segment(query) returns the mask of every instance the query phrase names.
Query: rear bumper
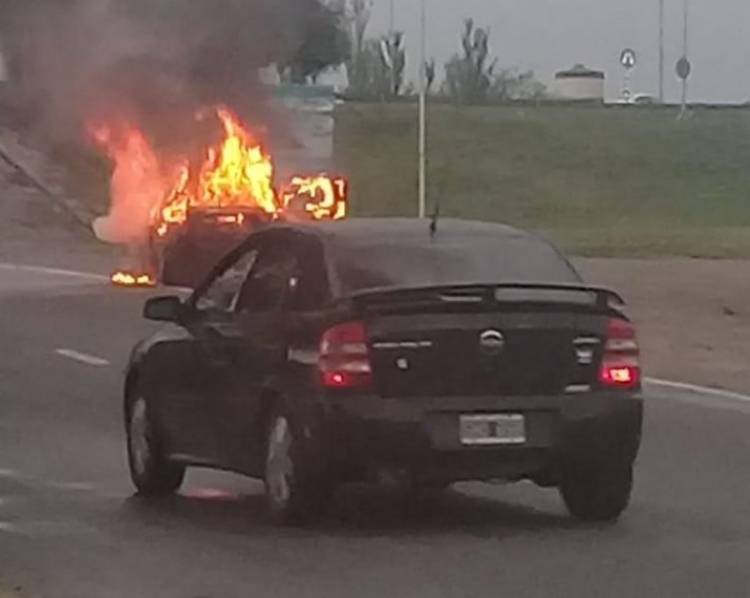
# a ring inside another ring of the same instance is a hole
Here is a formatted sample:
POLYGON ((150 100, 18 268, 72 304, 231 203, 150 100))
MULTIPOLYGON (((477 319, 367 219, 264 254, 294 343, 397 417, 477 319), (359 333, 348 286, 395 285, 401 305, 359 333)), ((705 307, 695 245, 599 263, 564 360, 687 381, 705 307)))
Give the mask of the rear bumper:
POLYGON ((640 397, 602 393, 582 396, 538 397, 455 397, 436 399, 333 398, 329 400, 324 418, 326 431, 322 437, 333 440, 326 447, 328 461, 334 463, 347 475, 359 478, 385 471, 423 479, 445 481, 534 478, 541 483, 554 484, 562 472, 571 468, 579 469, 633 464, 639 450, 643 417, 643 402, 640 397), (524 414, 526 422, 526 442, 520 446, 473 447, 462 445, 459 429, 460 414, 503 413, 524 414))

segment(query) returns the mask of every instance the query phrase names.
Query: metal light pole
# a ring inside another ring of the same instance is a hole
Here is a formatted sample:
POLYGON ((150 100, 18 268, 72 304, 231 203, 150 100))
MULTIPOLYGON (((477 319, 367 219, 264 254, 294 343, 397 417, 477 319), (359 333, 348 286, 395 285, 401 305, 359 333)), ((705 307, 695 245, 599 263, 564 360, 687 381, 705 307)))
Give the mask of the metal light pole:
MULTIPOLYGON (((683 35, 683 57, 687 59, 688 55, 688 37, 689 15, 689 5, 688 0, 684 0, 683 5, 684 20, 683 35)), ((688 77, 686 76, 682 78, 682 99, 681 116, 685 115, 687 109, 688 77)))
POLYGON ((394 7, 395 0, 390 0, 389 11, 389 33, 388 35, 389 39, 388 46, 391 60, 390 73, 391 93, 395 94, 396 84, 396 78, 394 58, 394 47, 393 45, 394 41, 395 19, 395 5, 394 7))
POLYGON ((421 0, 421 9, 420 70, 419 117, 419 205, 418 214, 421 219, 426 217, 426 105, 427 80, 426 71, 426 0, 421 0))
POLYGON ((664 78, 665 56, 664 23, 665 17, 664 0, 659 0, 659 74, 658 97, 660 103, 664 103, 664 78))

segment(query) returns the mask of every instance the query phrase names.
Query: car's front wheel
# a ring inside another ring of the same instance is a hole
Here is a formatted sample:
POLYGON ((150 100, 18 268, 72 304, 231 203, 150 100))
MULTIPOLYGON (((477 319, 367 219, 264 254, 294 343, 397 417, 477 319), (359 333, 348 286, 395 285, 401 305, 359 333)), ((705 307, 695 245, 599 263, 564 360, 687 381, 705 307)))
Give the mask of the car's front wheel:
POLYGON ((574 471, 564 475, 560 488, 561 495, 570 513, 576 518, 584 521, 599 522, 615 522, 629 505, 633 484, 633 471, 632 466, 622 466, 611 468, 603 468, 594 470, 574 471))
POLYGON ((282 524, 295 524, 307 522, 319 515, 324 508, 331 495, 331 487, 321 472, 320 463, 315 464, 311 455, 303 449, 301 433, 293 418, 283 410, 278 410, 270 418, 267 435, 265 473, 265 482, 268 505, 275 521, 282 524))
POLYGON ((126 427, 128 460, 132 482, 140 495, 152 497, 169 495, 177 491, 183 482, 185 471, 185 467, 168 461, 162 451, 162 444, 157 427, 153 425, 150 415, 147 400, 141 396, 137 396, 128 404, 126 427))

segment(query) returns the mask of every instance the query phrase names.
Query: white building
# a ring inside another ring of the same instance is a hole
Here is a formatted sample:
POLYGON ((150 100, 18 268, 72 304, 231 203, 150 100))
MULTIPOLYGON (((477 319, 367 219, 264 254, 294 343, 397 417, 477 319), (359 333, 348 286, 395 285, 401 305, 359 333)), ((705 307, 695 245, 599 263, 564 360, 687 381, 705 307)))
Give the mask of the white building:
POLYGON ((598 100, 603 101, 605 89, 605 73, 601 71, 590 69, 581 64, 577 64, 571 69, 556 73, 555 80, 554 94, 559 98, 573 101, 588 100, 598 100))

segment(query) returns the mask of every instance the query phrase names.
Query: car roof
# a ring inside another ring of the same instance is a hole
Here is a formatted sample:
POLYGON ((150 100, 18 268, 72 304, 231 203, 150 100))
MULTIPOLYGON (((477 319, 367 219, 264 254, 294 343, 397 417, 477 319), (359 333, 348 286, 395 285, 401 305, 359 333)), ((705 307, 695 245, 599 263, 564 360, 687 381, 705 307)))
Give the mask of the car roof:
POLYGON ((429 220, 410 218, 355 218, 336 222, 274 224, 259 234, 288 233, 300 234, 319 243, 324 248, 326 265, 334 294, 340 296, 373 288, 422 287, 484 283, 536 282, 579 283, 580 278, 573 267, 553 245, 535 235, 506 225, 444 218, 438 222, 435 234, 431 234, 429 220))
POLYGON ((449 238, 453 241, 464 241, 468 243, 479 238, 491 237, 498 241, 503 239, 514 240, 522 239, 535 240, 541 243, 546 242, 529 233, 504 224, 490 223, 448 218, 440 219, 437 225, 435 236, 431 234, 429 220, 414 218, 353 218, 344 220, 307 223, 285 223, 272 226, 271 230, 281 228, 294 229, 320 238, 324 240, 349 242, 358 244, 369 243, 380 245, 390 242, 415 246, 431 246, 441 239, 449 238))

